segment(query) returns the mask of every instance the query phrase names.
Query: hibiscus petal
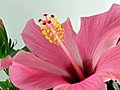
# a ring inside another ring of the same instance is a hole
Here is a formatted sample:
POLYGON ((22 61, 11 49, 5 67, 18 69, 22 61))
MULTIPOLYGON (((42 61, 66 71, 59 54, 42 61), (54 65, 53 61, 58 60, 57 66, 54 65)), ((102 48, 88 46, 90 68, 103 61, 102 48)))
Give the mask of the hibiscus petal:
POLYGON ((20 51, 15 55, 13 59, 15 60, 13 61, 28 67, 31 68, 41 70, 43 70, 47 72, 59 75, 64 75, 62 76, 70 77, 70 74, 69 74, 65 71, 59 68, 48 62, 47 61, 40 58, 29 52, 23 51, 24 50, 20 51))
MULTIPOLYGON (((52 44, 48 42, 42 34, 40 30, 40 27, 36 25, 33 19, 29 20, 22 33, 22 37, 25 43, 30 50, 36 55, 44 60, 45 60, 57 66, 58 67, 63 69, 69 72, 69 73, 73 73, 74 72, 74 68, 72 67, 71 62, 70 62, 68 57, 65 53, 63 49, 59 46, 53 43, 52 44)), ((68 19, 63 26, 64 27, 66 28, 64 29, 70 29, 70 31, 68 30, 66 31, 72 33, 71 28, 72 28, 69 23, 70 23, 68 19)), ((74 53, 76 54, 76 58, 78 58, 78 54, 74 53)), ((70 37, 71 38, 72 38, 71 34, 70 37)), ((72 35, 75 36, 75 34, 72 35)), ((72 44, 73 43, 69 44, 72 45, 72 44)), ((78 51, 73 51, 76 52, 78 51)))
POLYGON ((54 90, 107 90, 107 89, 104 82, 103 81, 100 76, 99 76, 95 74, 91 76, 81 82, 74 84, 65 84, 59 85, 54 88, 54 90))
POLYGON ((36 25, 33 19, 29 20, 24 29, 22 33, 22 37, 24 41, 27 46, 32 52, 33 53, 39 57, 48 61, 54 64, 55 65, 59 66, 61 68, 66 69, 66 67, 68 67, 70 63, 67 61, 65 60, 67 59, 63 53, 62 49, 58 46, 54 44, 49 43, 42 34, 40 30, 40 27, 36 25))
POLYGON ((98 73, 102 76, 105 81, 110 79, 117 80, 120 82, 120 43, 118 44, 116 45, 118 46, 113 47, 115 48, 110 49, 101 56, 100 61, 99 61, 97 66, 96 69, 96 73, 98 73))
POLYGON ((94 69, 100 57, 103 53, 105 51, 115 46, 117 42, 119 37, 120 37, 120 5, 114 4, 113 5, 110 10, 104 13, 97 15, 89 17, 86 17, 82 18, 82 23, 81 28, 78 35, 77 36, 77 40, 76 40, 78 44, 79 50, 84 63, 84 66, 89 68, 92 68, 87 66, 91 65, 90 64, 92 60, 93 69, 94 69))
MULTIPOLYGON (((64 30, 64 40, 63 45, 64 43, 64 48, 61 46, 66 54, 69 58, 69 59, 74 67, 76 71, 77 72, 73 72, 73 69, 71 75, 73 76, 73 74, 76 75, 79 75, 80 79, 84 79, 83 68, 82 60, 81 59, 77 45, 75 41, 76 37, 76 34, 73 29, 69 18, 68 17, 67 21, 62 24, 62 26, 64 30)), ((74 78, 75 77, 77 76, 74 76, 74 78)))
POLYGON ((7 57, 1 60, 0 63, 0 70, 2 70, 8 68, 12 63, 12 58, 9 56, 7 56, 7 57))
POLYGON ((10 74, 9 72, 10 78, 11 80, 14 85, 23 90, 44 90, 49 89, 57 85, 67 83, 67 82, 64 78, 64 77, 54 74, 44 71, 40 70, 32 69, 24 66, 24 65, 13 62, 12 66, 11 64, 9 71, 10 69, 10 74))
POLYGON ((66 47, 71 55, 75 60, 77 63, 78 64, 83 68, 82 60, 81 59, 77 45, 75 39, 76 41, 76 34, 73 29, 70 21, 70 18, 68 18, 67 21, 62 24, 62 28, 63 27, 65 31, 64 32, 64 43, 66 47))

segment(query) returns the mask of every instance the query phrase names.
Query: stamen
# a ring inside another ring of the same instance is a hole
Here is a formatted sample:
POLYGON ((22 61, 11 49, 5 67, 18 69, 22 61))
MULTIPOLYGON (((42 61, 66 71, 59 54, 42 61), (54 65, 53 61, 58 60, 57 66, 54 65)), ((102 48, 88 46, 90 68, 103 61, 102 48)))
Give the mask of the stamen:
POLYGON ((46 37, 48 37, 46 39, 51 43, 53 43, 57 45, 59 45, 59 40, 64 41, 63 39, 64 35, 64 31, 60 23, 61 22, 57 22, 59 21, 55 18, 54 19, 54 15, 51 15, 51 19, 50 17, 48 18, 47 16, 49 15, 45 14, 44 15, 46 20, 39 19, 38 21, 43 23, 42 24, 40 27, 42 32, 42 34, 46 37), (56 39, 56 35, 58 38, 59 39, 56 39))
POLYGON ((48 20, 47 15, 48 17, 48 14, 44 14, 44 15, 46 19, 47 20, 48 20))
POLYGON ((60 45, 63 50, 64 50, 65 54, 69 57, 70 61, 72 64, 78 75, 81 80, 85 79, 84 78, 84 74, 83 76, 82 68, 81 70, 80 68, 73 57, 71 55, 64 44, 64 28, 63 30, 62 26, 55 17, 54 15, 50 15, 52 16, 48 18, 47 16, 49 15, 45 14, 44 15, 46 19, 47 20, 42 20, 41 18, 40 22, 42 22, 42 26, 40 23, 40 29, 42 33, 46 39, 46 41, 47 39, 49 43, 53 44, 60 45))

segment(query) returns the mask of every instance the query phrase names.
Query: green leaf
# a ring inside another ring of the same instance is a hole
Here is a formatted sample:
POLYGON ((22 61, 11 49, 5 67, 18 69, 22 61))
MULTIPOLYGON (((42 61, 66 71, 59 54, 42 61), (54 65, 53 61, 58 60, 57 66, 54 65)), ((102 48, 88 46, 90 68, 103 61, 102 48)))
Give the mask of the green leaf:
POLYGON ((3 30, 4 29, 4 25, 2 20, 0 18, 0 26, 3 30))
POLYGON ((106 82, 107 86, 107 90, 120 90, 120 85, 116 82, 118 81, 109 80, 111 81, 106 82))
POLYGON ((107 82, 106 81, 107 86, 107 90, 114 90, 113 85, 112 86, 113 81, 111 80, 107 82))
POLYGON ((10 56, 12 57, 16 56, 15 55, 19 50, 12 49, 10 52, 10 56))
POLYGON ((4 81, 0 81, 0 90, 20 90, 18 88, 13 85, 10 81, 11 80, 8 80, 4 81))
POLYGON ((26 47, 28 46, 24 46, 22 49, 22 50, 30 52, 30 50, 26 47))
POLYGON ((0 30, 0 59, 5 58, 7 56, 8 52, 8 42, 7 35, 5 31, 5 29, 4 31, 1 27, 0 30))
POLYGON ((10 86, 11 88, 12 86, 9 80, 5 80, 7 81, 0 81, 0 88, 3 90, 9 90, 10 86))
POLYGON ((7 52, 5 43, 3 42, 1 46, 0 47, 0 57, 1 59, 7 56, 8 52, 7 52))
POLYGON ((4 41, 7 42, 8 41, 8 37, 7 36, 6 31, 1 28, 0 29, 0 41, 4 41))
POLYGON ((120 36, 119 38, 116 44, 118 44, 120 41, 120 36))
POLYGON ((7 68, 3 70, 5 71, 4 72, 9 76, 9 69, 7 68))
POLYGON ((7 55, 11 55, 9 54, 11 53, 13 49, 16 44, 16 42, 12 42, 11 38, 10 40, 9 38, 9 44, 7 40, 3 39, 3 42, 1 38, 0 37, 0 59, 5 58, 7 55))
POLYGON ((10 54, 10 53, 13 49, 16 44, 17 43, 13 42, 12 41, 10 38, 8 42, 8 37, 4 26, 2 21, 0 18, 0 59, 2 59, 6 57, 6 56, 10 54))
POLYGON ((9 44, 9 49, 10 49, 12 42, 11 37, 9 40, 8 46, 9 44))
POLYGON ((9 53, 10 54, 14 47, 17 43, 18 42, 12 42, 11 38, 10 37, 8 45, 9 51, 8 49, 9 53))
POLYGON ((119 83, 118 85, 117 81, 113 81, 113 83, 112 84, 115 90, 120 90, 119 83))

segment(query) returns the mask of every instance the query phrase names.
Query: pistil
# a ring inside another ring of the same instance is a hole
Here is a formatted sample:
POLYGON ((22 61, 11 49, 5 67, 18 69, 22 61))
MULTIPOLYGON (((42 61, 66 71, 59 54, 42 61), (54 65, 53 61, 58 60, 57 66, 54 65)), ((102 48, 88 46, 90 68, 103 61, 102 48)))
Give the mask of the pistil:
POLYGON ((41 30, 43 35, 44 35, 47 40, 51 43, 53 43, 57 45, 60 45, 63 50, 68 57, 73 66, 77 73, 80 79, 81 80, 82 80, 86 77, 84 77, 82 69, 80 68, 75 60, 71 55, 66 47, 64 43, 64 30, 61 25, 57 20, 57 19, 54 18, 54 15, 51 15, 51 18, 47 18, 47 14, 44 14, 44 15, 46 19, 46 20, 39 19, 39 22, 43 23, 42 24, 40 27, 41 30))

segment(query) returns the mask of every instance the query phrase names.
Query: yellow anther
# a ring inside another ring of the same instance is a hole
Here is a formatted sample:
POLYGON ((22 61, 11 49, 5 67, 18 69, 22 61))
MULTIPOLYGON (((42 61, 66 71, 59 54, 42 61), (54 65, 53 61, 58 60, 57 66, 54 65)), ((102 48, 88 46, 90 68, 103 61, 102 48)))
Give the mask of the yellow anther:
POLYGON ((63 31, 59 31, 59 34, 63 34, 63 31))
POLYGON ((57 23, 56 26, 58 29, 61 27, 60 23, 57 23))
POLYGON ((63 35, 62 35, 58 38, 63 39, 63 35))
POLYGON ((41 31, 44 36, 50 43, 55 43, 53 44, 59 45, 61 39, 61 41, 64 41, 64 28, 63 30, 61 23, 60 25, 60 21, 59 23, 57 19, 52 17, 53 18, 48 18, 45 20, 40 21, 43 23, 42 24, 44 23, 43 22, 46 22, 44 24, 45 25, 40 25, 40 27, 41 31))
POLYGON ((53 33, 56 33, 57 32, 56 29, 53 29, 53 33))
POLYGON ((41 26, 40 27, 41 30, 45 29, 43 25, 41 26))
POLYGON ((51 30, 47 29, 47 33, 51 32, 49 31, 51 30))
POLYGON ((62 29, 60 26, 59 31, 63 31, 63 27, 62 29))
POLYGON ((48 40, 50 40, 50 37, 46 35, 45 38, 48 40))
POLYGON ((53 21, 56 23, 58 23, 58 20, 55 18, 53 18, 53 21))
POLYGON ((53 40, 55 42, 57 40, 56 36, 53 40))
POLYGON ((52 32, 48 35, 52 36, 54 34, 52 32))
POLYGON ((47 35, 46 31, 44 29, 42 32, 43 35, 47 35))
POLYGON ((48 41, 51 43, 53 43, 53 41, 51 40, 48 41))

